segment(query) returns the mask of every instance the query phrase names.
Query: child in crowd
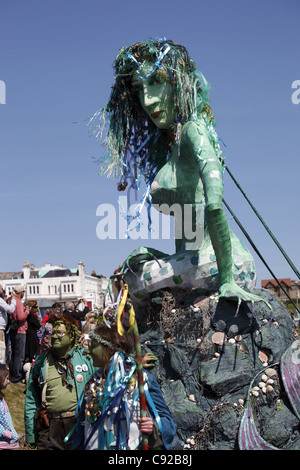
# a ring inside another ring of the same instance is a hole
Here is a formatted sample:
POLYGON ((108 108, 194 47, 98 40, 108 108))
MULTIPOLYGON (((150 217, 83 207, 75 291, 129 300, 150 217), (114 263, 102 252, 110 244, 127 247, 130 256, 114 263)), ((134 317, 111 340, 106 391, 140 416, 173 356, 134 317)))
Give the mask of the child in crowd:
POLYGON ((19 437, 13 426, 12 419, 8 407, 6 403, 3 395, 2 390, 6 388, 9 383, 9 370, 4 366, 0 364, 0 449, 15 449, 19 447, 18 441, 19 437))

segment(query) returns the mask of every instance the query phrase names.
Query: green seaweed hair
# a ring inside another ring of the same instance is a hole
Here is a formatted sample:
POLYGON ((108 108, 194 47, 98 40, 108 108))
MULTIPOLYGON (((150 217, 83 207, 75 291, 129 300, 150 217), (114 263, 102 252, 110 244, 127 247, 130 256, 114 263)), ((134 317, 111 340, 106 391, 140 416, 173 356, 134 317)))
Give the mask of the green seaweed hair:
POLYGON ((131 81, 134 73, 139 71, 144 61, 153 62, 153 74, 157 68, 163 68, 168 75, 173 88, 175 112, 175 117, 173 138, 179 134, 178 129, 189 120, 203 119, 208 129, 211 141, 217 153, 221 158, 221 151, 218 138, 215 129, 215 123, 209 102, 209 85, 190 57, 185 47, 163 38, 137 43, 131 46, 125 47, 120 50, 114 62, 115 78, 108 103, 105 108, 100 109, 90 120, 90 130, 108 149, 108 154, 100 161, 101 165, 100 173, 115 177, 121 176, 120 190, 124 190, 130 179, 131 185, 135 190, 140 177, 144 176, 146 183, 150 184, 157 172, 170 156, 170 148, 172 141, 172 136, 166 130, 158 129, 146 115, 132 89, 131 81))

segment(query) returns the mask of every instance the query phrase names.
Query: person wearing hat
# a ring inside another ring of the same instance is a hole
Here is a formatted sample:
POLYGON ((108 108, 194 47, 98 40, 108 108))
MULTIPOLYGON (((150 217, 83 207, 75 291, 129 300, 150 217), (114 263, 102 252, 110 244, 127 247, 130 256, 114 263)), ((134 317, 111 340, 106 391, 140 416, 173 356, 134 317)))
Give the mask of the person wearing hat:
POLYGON ((25 286, 21 285, 16 285, 13 289, 14 294, 16 299, 16 307, 14 312, 12 316, 16 320, 17 326, 16 330, 11 329, 10 333, 11 345, 11 358, 9 366, 10 372, 10 382, 22 385, 24 385, 22 381, 23 377, 23 365, 25 357, 26 338, 26 334, 28 326, 27 322, 27 318, 29 314, 29 310, 23 305, 22 300, 24 296, 25 290, 25 286))
POLYGON ((92 359, 86 355, 86 350, 77 344, 80 334, 77 321, 71 317, 51 312, 47 321, 44 334, 51 334, 51 347, 41 352, 36 358, 32 367, 27 386, 25 400, 25 433, 26 443, 37 446, 37 450, 71 450, 73 434, 77 420, 76 409, 82 400, 85 385, 95 374, 97 369, 93 365, 92 359))

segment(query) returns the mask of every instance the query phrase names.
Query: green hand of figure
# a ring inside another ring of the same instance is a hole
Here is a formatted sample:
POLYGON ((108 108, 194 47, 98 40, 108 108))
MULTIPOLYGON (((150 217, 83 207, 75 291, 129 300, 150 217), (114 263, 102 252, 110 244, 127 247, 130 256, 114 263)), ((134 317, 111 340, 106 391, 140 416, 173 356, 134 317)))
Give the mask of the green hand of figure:
POLYGON ((154 367, 155 365, 155 361, 159 360, 158 359, 153 353, 146 353, 142 360, 143 369, 144 368, 149 369, 154 367))
POLYGON ((219 274, 219 294, 218 298, 238 299, 238 307, 242 301, 249 302, 264 302, 271 308, 270 304, 264 299, 243 289, 237 284, 233 278, 232 271, 233 260, 232 259, 232 249, 228 224, 223 209, 219 209, 205 212, 212 242, 215 251, 219 274))
POLYGON ((216 300, 221 298, 236 299, 238 300, 238 307, 242 301, 249 302, 258 302, 262 301, 271 309, 270 304, 264 299, 243 289, 237 285, 233 279, 232 280, 221 285, 219 289, 219 294, 216 300))

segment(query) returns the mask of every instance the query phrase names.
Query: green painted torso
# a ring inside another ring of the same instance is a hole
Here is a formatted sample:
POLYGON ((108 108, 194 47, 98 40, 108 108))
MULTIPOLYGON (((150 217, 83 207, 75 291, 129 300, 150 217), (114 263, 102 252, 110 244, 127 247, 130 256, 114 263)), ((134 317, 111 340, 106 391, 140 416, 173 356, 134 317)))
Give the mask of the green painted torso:
POLYGON ((201 157, 207 157, 217 160, 216 154, 211 144, 205 125, 202 121, 196 122, 189 121, 182 129, 180 148, 180 152, 177 151, 177 147, 173 144, 171 158, 158 172, 151 187, 151 193, 154 204, 160 204, 165 203, 169 204, 177 202, 181 205, 185 204, 204 203, 204 193, 203 184, 199 173, 199 169, 197 160, 198 156, 199 148, 201 148, 201 157))

